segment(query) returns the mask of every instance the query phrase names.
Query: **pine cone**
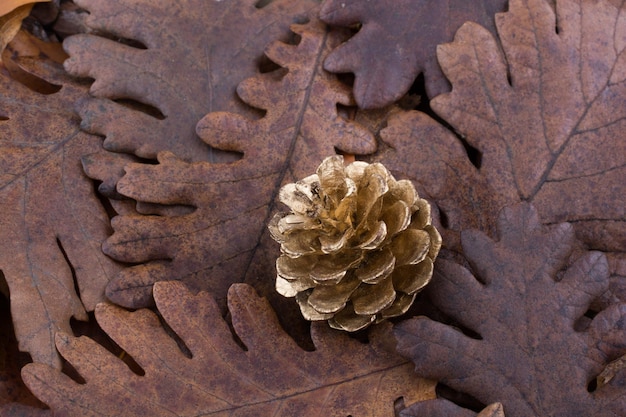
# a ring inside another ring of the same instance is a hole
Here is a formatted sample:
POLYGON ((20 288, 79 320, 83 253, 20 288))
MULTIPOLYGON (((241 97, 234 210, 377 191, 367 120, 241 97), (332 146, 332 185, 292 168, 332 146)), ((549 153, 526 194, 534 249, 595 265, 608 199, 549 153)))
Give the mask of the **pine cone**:
POLYGON ((281 244, 281 255, 276 262, 277 273, 276 290, 285 297, 295 297, 305 318, 309 320, 327 320, 332 327, 349 331, 361 330, 373 322, 404 314, 414 301, 416 294, 431 280, 434 261, 441 246, 441 236, 431 224, 430 206, 426 200, 420 198, 409 180, 396 181, 381 163, 370 164, 358 161, 344 167, 342 156, 332 156, 324 160, 315 174, 281 188, 279 199, 291 209, 291 213, 280 213, 274 216, 268 227, 273 238, 281 244))

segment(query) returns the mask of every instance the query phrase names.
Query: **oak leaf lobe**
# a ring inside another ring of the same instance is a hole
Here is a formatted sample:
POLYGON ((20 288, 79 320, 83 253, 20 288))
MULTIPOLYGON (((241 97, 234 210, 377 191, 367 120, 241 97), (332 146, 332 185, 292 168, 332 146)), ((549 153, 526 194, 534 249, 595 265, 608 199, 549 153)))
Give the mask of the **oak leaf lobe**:
POLYGON ((424 73, 427 96, 432 97, 449 90, 449 84, 442 73, 435 56, 435 49, 438 44, 450 41, 457 28, 466 21, 474 21, 488 28, 494 34, 493 14, 505 10, 506 0, 431 0, 427 1, 415 0, 327 0, 323 3, 320 18, 331 25, 349 26, 359 23, 363 26, 353 37, 333 51, 325 61, 325 69, 334 72, 353 72, 355 76, 355 99, 361 108, 384 107, 399 99, 407 92, 420 72, 424 73))
POLYGON ((229 111, 250 116, 255 114, 235 96, 235 88, 240 81, 258 73, 257 63, 267 43, 287 36, 290 23, 306 20, 317 2, 311 0, 293 1, 280 0, 271 2, 266 7, 256 8, 254 0, 215 1, 185 0, 172 3, 166 0, 149 1, 119 0, 104 2, 96 0, 77 0, 77 4, 90 12, 87 25, 101 34, 79 34, 66 39, 63 45, 71 57, 63 64, 71 75, 94 78, 90 91, 95 98, 80 103, 77 109, 82 118, 82 127, 89 132, 106 136, 103 146, 110 151, 132 153, 145 158, 155 158, 159 151, 170 151, 188 161, 227 161, 233 158, 210 149, 196 134, 195 125, 204 115, 213 111, 229 111), (129 100, 153 107, 141 110, 118 104, 119 99, 129 100))
POLYGON ((472 338, 452 327, 421 316, 396 325, 395 330, 399 352, 413 360, 419 375, 439 380, 452 388, 469 394, 483 403, 501 402, 509 416, 542 415, 572 415, 617 416, 626 413, 626 397, 618 384, 609 384, 591 393, 586 386, 602 371, 605 364, 626 351, 626 304, 614 304, 597 314, 584 330, 574 330, 592 301, 606 291, 609 282, 608 267, 605 256, 599 252, 586 252, 572 260, 571 255, 576 242, 572 226, 566 223, 546 227, 541 225, 535 209, 526 202, 503 209, 498 220, 499 239, 495 242, 477 230, 466 230, 462 236, 463 247, 472 270, 450 261, 440 260, 433 281, 427 290, 434 303, 446 314, 462 326, 478 334, 480 339, 472 338))
POLYGON ((80 131, 77 118, 71 109, 75 100, 86 95, 85 87, 64 74, 59 64, 34 48, 37 60, 30 56, 15 56, 16 65, 29 65, 28 71, 33 72, 41 83, 59 87, 51 92, 40 92, 35 88, 18 83, 3 70, 0 74, 0 134, 2 141, 0 164, 0 234, 3 243, 0 252, 0 267, 10 289, 12 315, 21 350, 29 352, 34 361, 60 366, 60 360, 54 346, 54 333, 59 330, 70 332, 70 317, 86 321, 87 315, 104 297, 104 288, 117 271, 117 266, 101 252, 100 244, 110 232, 108 218, 94 193, 91 181, 83 175, 79 161, 81 154, 99 152, 99 138, 80 131))
POLYGON ((155 283, 155 298, 160 314, 181 339, 190 354, 184 354, 175 340, 168 335, 154 313, 148 310, 130 312, 110 304, 100 304, 96 310, 97 321, 119 345, 135 359, 144 372, 141 376, 134 373, 116 357, 86 337, 57 336, 57 348, 87 382, 80 385, 63 374, 45 365, 31 364, 24 367, 23 376, 30 389, 50 406, 54 412, 70 416, 117 415, 133 416, 216 415, 258 416, 263 415, 290 416, 327 415, 392 416, 395 398, 403 396, 408 404, 420 399, 433 398, 433 383, 414 377, 409 364, 386 346, 385 329, 379 328, 380 333, 372 334, 370 343, 365 345, 323 325, 312 327, 312 337, 316 345, 316 351, 307 352, 298 347, 280 328, 276 317, 266 301, 257 296, 252 288, 245 284, 234 284, 229 291, 229 305, 234 329, 246 350, 236 342, 215 301, 206 293, 191 294, 182 283, 172 281, 155 283))
POLYGON ((125 306, 136 308, 150 304, 152 283, 160 280, 177 279, 185 281, 192 290, 209 290, 219 299, 223 300, 230 283, 251 279, 264 297, 274 293, 273 285, 263 277, 275 276, 271 259, 276 259, 276 248, 265 229, 271 215, 280 186, 314 170, 322 159, 339 149, 352 154, 367 154, 376 150, 376 142, 367 129, 338 115, 337 106, 353 104, 349 88, 321 68, 321 59, 343 38, 340 32, 327 32, 325 25, 318 21, 312 21, 305 25, 292 25, 292 30, 302 38, 297 46, 275 41, 265 49, 269 58, 286 69, 253 77, 239 84, 238 93, 243 100, 253 106, 267 111, 263 118, 253 119, 232 113, 220 112, 210 113, 198 123, 198 134, 208 143, 216 148, 243 153, 243 159, 229 164, 213 164, 205 162, 186 162, 169 152, 159 153, 159 165, 129 164, 117 187, 119 193, 140 202, 192 206, 196 211, 180 216, 118 216, 111 221, 115 232, 104 244, 104 251, 117 260, 143 263, 125 270, 107 287, 107 294, 112 300, 125 306))
POLYGON ((458 30, 453 42, 438 46, 438 59, 452 86, 452 91, 431 99, 432 109, 454 129, 457 137, 434 119, 422 113, 412 112, 394 115, 380 135, 389 148, 375 159, 413 179, 421 194, 435 202, 450 228, 441 232, 449 248, 460 250, 458 235, 463 228, 478 228, 493 235, 498 211, 506 205, 521 201, 532 202, 547 225, 567 221, 573 224, 579 239, 590 248, 609 252, 616 277, 626 246, 626 184, 623 180, 626 170, 626 142, 621 139, 625 121, 622 108, 626 95, 626 82, 619 75, 626 69, 623 14, 625 5, 609 0, 596 2, 561 0, 554 6, 542 0, 511 0, 508 12, 495 15, 499 38, 495 39, 487 29, 469 21, 458 30), (479 156, 470 161, 461 141, 463 141, 479 156))

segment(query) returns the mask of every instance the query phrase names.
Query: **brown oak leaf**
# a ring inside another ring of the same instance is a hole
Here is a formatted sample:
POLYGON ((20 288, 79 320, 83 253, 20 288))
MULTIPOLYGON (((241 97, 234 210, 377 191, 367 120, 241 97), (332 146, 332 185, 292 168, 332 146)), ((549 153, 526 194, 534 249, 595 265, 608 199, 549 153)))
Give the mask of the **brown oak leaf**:
POLYGON ((210 113, 198 124, 198 133, 207 143, 220 149, 244 153, 242 160, 229 164, 213 164, 206 162, 187 163, 171 153, 159 153, 159 165, 131 164, 125 168, 126 174, 117 185, 117 192, 140 202, 192 206, 194 212, 178 216, 146 215, 118 216, 111 221, 115 232, 104 244, 104 251, 117 260, 142 264, 127 268, 109 284, 107 294, 111 300, 122 305, 136 308, 150 304, 152 284, 156 281, 174 279, 183 280, 194 290, 209 290, 223 301, 229 284, 247 279, 264 295, 274 294, 274 263, 279 249, 267 234, 266 225, 274 210, 275 198, 281 185, 309 175, 314 172, 324 157, 334 154, 336 148, 352 154, 366 154, 376 150, 376 142, 368 130, 337 115, 337 104, 352 105, 350 89, 321 68, 321 59, 343 38, 338 32, 327 32, 325 25, 316 20, 304 25, 293 25, 292 30, 302 38, 297 46, 275 41, 267 47, 268 58, 285 68, 245 80, 238 88, 238 94, 246 103, 267 111, 263 118, 253 119, 227 112, 210 113))
POLYGON ((435 55, 436 46, 451 40, 456 30, 466 21, 475 21, 495 33, 493 17, 496 12, 505 11, 507 0, 375 0, 325 0, 320 15, 322 20, 332 25, 351 26, 359 22, 362 26, 358 33, 326 57, 324 68, 332 72, 351 72, 355 74, 354 91, 356 101, 361 108, 383 107, 397 100, 407 92, 420 72, 424 73, 427 93, 430 98, 449 90, 449 84, 441 71, 435 55))
POLYGON ((85 383, 79 384, 57 370, 42 364, 28 364, 21 373, 28 387, 57 414, 67 416, 180 416, 184 415, 235 416, 394 416, 394 400, 403 396, 406 404, 434 397, 434 383, 416 377, 409 362, 398 355, 388 346, 390 326, 377 328, 378 332, 372 333, 367 345, 318 323, 312 326, 312 338, 316 346, 315 352, 304 351, 283 331, 267 301, 257 296, 248 284, 235 284, 229 289, 228 300, 234 329, 244 348, 235 341, 214 300, 205 291, 193 296, 180 281, 155 283, 154 292, 157 306, 163 318, 180 339, 178 343, 163 327, 157 315, 148 309, 131 312, 109 304, 100 304, 96 309, 96 317, 100 325, 141 366, 141 375, 132 372, 127 365, 87 337, 74 338, 60 332, 56 339, 58 349, 84 379, 85 383))
POLYGON ((70 332, 70 317, 86 321, 87 315, 104 297, 104 287, 118 270, 114 263, 101 252, 101 243, 110 232, 109 221, 94 192, 92 183, 82 172, 79 156, 100 150, 100 139, 80 131, 78 119, 71 109, 77 99, 86 95, 86 88, 65 75, 60 64, 42 56, 16 56, 17 63, 28 69, 32 77, 38 76, 39 84, 51 87, 51 91, 41 92, 31 84, 27 87, 9 76, 5 69, 0 69, 0 137, 2 141, 0 156, 0 235, 2 242, 0 250, 0 267, 10 289, 12 315, 20 349, 30 353, 34 361, 60 366, 60 360, 54 346, 54 333, 60 330, 70 332))
MULTIPOLYGON (((496 15, 500 46, 489 31, 474 23, 466 23, 458 30, 454 42, 437 47, 439 62, 452 84, 452 92, 435 97, 430 103, 433 109, 480 153, 473 166, 459 140, 428 116, 414 112, 395 115, 380 135, 392 149, 380 156, 380 161, 414 179, 425 195, 436 201, 451 231, 458 233, 462 228, 475 227, 489 233, 493 232, 495 215, 502 206, 522 200, 534 203, 546 225, 566 221, 574 226, 578 238, 592 249, 612 252, 612 272, 623 275, 626 247, 626 143, 622 138, 626 125, 626 24, 623 20, 626 4, 613 0, 589 1, 563 0, 556 3, 556 14, 551 5, 542 0, 511 0, 508 12, 496 15)), ((443 237, 449 247, 458 248, 458 238, 449 234, 443 237)))
POLYGON ((98 0, 76 0, 77 4, 89 11, 88 25, 103 35, 79 34, 65 40, 64 47, 71 57, 65 62, 65 69, 72 75, 96 79, 89 92, 96 98, 79 103, 78 111, 82 119, 82 127, 89 132, 105 136, 104 147, 111 151, 133 153, 140 157, 153 158, 161 151, 170 151, 188 161, 221 161, 228 157, 212 150, 196 136, 195 126, 202 117, 212 111, 230 111, 248 115, 254 114, 234 95, 237 83, 258 73, 258 61, 267 42, 287 36, 289 24, 305 20, 317 3, 312 0, 277 0, 257 9, 255 0, 212 1, 188 0, 173 2, 166 0, 149 1, 119 0, 102 2, 98 0), (148 105, 153 109, 125 105, 120 99, 148 105))
POLYGON ((506 417, 501 403, 495 403, 484 408, 481 412, 477 414, 466 409, 462 408, 447 400, 438 398, 436 399, 418 402, 405 410, 400 412, 400 417, 419 417, 423 416, 432 417, 506 417))
POLYGON ((471 395, 483 403, 502 402, 506 416, 623 416, 626 412, 626 396, 623 389, 626 373, 622 373, 600 389, 590 392, 587 387, 608 362, 626 352, 626 304, 613 304, 590 320, 581 320, 593 299, 606 291, 609 281, 607 259, 601 252, 589 251, 570 260, 576 241, 573 227, 568 223, 542 227, 535 209, 527 202, 504 208, 498 219, 499 240, 494 241, 478 230, 467 230, 462 233, 462 242, 471 270, 450 261, 440 260, 428 292, 434 303, 447 315, 477 336, 467 336, 457 328, 437 322, 425 317, 417 317, 398 324, 395 329, 399 352, 414 361, 418 375, 438 380, 452 388, 471 395))

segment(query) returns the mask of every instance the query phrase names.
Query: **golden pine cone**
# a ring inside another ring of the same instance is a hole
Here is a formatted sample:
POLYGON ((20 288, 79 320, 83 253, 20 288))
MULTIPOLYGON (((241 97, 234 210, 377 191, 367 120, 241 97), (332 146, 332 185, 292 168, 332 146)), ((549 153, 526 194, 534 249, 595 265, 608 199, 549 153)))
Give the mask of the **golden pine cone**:
POLYGON ((281 188, 279 198, 292 212, 275 214, 268 227, 273 238, 281 244, 281 255, 276 262, 277 273, 276 290, 285 297, 295 297, 306 320, 328 320, 331 327, 351 331, 362 329, 374 322, 404 314, 414 301, 416 294, 431 280, 434 261, 441 246, 441 236, 431 223, 430 206, 426 200, 420 199, 412 183, 407 180, 397 181, 382 164, 357 161, 344 167, 342 156, 332 156, 323 161, 315 174, 281 188))

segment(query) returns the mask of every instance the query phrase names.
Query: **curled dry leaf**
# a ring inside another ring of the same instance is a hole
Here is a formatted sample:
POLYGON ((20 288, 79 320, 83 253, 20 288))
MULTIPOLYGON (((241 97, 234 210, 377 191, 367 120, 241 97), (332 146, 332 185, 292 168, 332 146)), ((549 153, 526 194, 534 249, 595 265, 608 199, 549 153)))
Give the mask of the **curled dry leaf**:
POLYGON ((96 79, 89 92, 96 98, 79 103, 77 110, 82 118, 82 127, 89 132, 105 135, 104 147, 111 151, 132 153, 145 158, 155 158, 159 151, 170 151, 186 161, 213 161, 228 160, 226 156, 212 151, 196 134, 195 127, 198 121, 210 111, 231 111, 247 115, 254 114, 235 96, 235 88, 240 81, 257 73, 257 63, 265 47, 270 41, 287 37, 289 24, 305 20, 317 2, 310 0, 278 0, 258 9, 254 0, 213 1, 187 0, 172 2, 168 0, 119 0, 102 2, 98 0, 76 0, 76 4, 89 11, 88 26, 108 37, 80 33, 65 40, 64 46, 71 58, 65 62, 65 69, 72 75, 96 79), (126 106, 124 100, 138 102, 152 107, 126 106), (116 42, 109 37, 126 42, 116 42))
POLYGON ((431 224, 430 205, 418 196, 412 183, 406 180, 397 181, 382 164, 357 161, 344 166, 343 156, 333 156, 325 159, 314 174, 281 188, 278 198, 292 210, 276 214, 268 226, 273 238, 281 244, 281 255, 276 262, 276 290, 285 297, 295 297, 303 315, 308 321, 327 320, 332 328, 350 331, 363 329, 372 323, 404 314, 411 306, 417 294, 431 280, 434 261, 441 246, 441 236, 431 224))
POLYGON ((534 208, 525 202, 502 210, 498 220, 499 241, 493 241, 483 233, 475 230, 465 231, 462 236, 463 248, 472 270, 452 262, 439 260, 433 281, 427 290, 434 303, 460 326, 476 334, 477 338, 469 337, 456 328, 422 317, 411 319, 397 325, 395 329, 399 352, 413 360, 418 375, 439 380, 454 389, 471 395, 483 403, 501 402, 509 417, 535 415, 540 416, 573 415, 622 417, 626 412, 626 398, 622 386, 623 375, 593 392, 588 392, 588 385, 603 369, 607 362, 626 352, 626 304, 614 304, 597 314, 584 329, 574 330, 586 321, 581 321, 591 302, 608 288, 609 278, 606 257, 600 252, 588 251, 573 260, 569 259, 576 242, 573 227, 567 223, 546 227, 542 226, 534 208))
POLYGON ((186 347, 187 355, 165 330, 156 314, 148 310, 129 312, 112 305, 100 304, 96 310, 96 318, 102 327, 137 363, 143 371, 141 376, 130 370, 127 365, 90 339, 58 334, 57 348, 84 379, 85 383, 79 384, 60 372, 42 364, 29 364, 21 372, 29 388, 57 414, 68 416, 178 416, 183 415, 240 416, 394 416, 394 400, 402 396, 406 404, 434 397, 434 383, 416 378, 409 363, 386 346, 389 328, 378 328, 379 333, 372 333, 369 344, 365 345, 320 323, 311 328, 316 351, 304 351, 280 329, 277 319, 266 300, 259 298, 247 284, 234 284, 229 291, 228 300, 234 329, 245 350, 235 340, 216 303, 207 293, 191 294, 180 281, 155 283, 155 298, 160 314, 186 347))
MULTIPOLYGON (((23 19, 28 16, 32 8, 32 4, 25 4, 4 15, 0 13, 0 54, 4 51, 8 43, 13 39, 20 29, 23 19)), ((0 62, 2 62, 1 57, 0 62)))
POLYGON ((244 158, 232 164, 188 163, 170 153, 160 153, 158 165, 131 164, 126 167, 126 174, 118 184, 117 191, 140 202, 192 206, 194 212, 175 217, 151 215, 118 216, 111 221, 115 232, 104 244, 105 252, 118 260, 143 264, 125 269, 107 288, 107 295, 116 302, 129 307, 140 307, 150 303, 152 284, 157 281, 172 279, 184 280, 193 290, 208 289, 223 301, 229 284, 249 278, 263 295, 274 294, 273 281, 265 278, 276 275, 273 263, 277 256, 277 248, 266 229, 280 186, 312 172, 324 157, 335 153, 335 148, 354 154, 370 153, 376 149, 375 140, 367 130, 338 116, 336 104, 352 104, 349 88, 321 69, 321 60, 341 39, 338 33, 328 33, 321 22, 313 21, 305 25, 293 25, 292 30, 302 38, 298 46, 276 41, 268 46, 266 53, 270 59, 287 69, 254 77, 243 82, 238 89, 239 96, 250 105, 268 111, 263 118, 254 119, 223 112, 209 114, 198 124, 198 133, 208 143, 220 149, 242 152, 244 158))
POLYGON ((94 193, 91 181, 84 176, 79 162, 81 154, 97 152, 100 148, 100 139, 80 131, 78 121, 71 109, 77 99, 86 95, 86 88, 65 76, 59 64, 48 59, 42 54, 34 61, 26 57, 18 57, 18 63, 22 63, 39 76, 39 82, 55 88, 45 93, 34 91, 0 71, 0 137, 2 141, 0 165, 0 235, 2 243, 0 250, 0 267, 10 289, 12 315, 21 350, 29 352, 34 361, 60 366, 60 361, 54 345, 54 333, 60 330, 71 333, 70 317, 84 320, 97 303, 103 300, 105 287, 109 280, 117 271, 115 264, 101 252, 101 243, 110 232, 108 218, 94 193))
POLYGON ((613 270, 618 270, 626 248, 626 144, 622 137, 626 127, 625 109, 626 91, 626 6, 621 2, 603 0, 595 2, 568 0, 557 1, 556 12, 547 2, 540 0, 511 0, 508 12, 496 15, 500 46, 488 30, 474 23, 466 23, 457 32, 454 42, 439 46, 438 56, 442 69, 452 83, 452 92, 438 96, 431 101, 432 108, 454 128, 480 155, 471 162, 457 138, 425 114, 414 112, 395 115, 380 135, 390 147, 378 160, 413 179, 421 195, 434 201, 445 217, 450 231, 442 230, 446 244, 458 250, 458 233, 462 228, 475 227, 493 235, 495 215, 502 206, 522 200, 533 202, 546 225, 566 221, 574 226, 578 238, 592 249, 614 252, 613 270))
POLYGON ((0 6, 0 17, 4 16, 9 14, 16 9, 23 6, 27 6, 32 7, 32 3, 42 2, 46 2, 51 0, 3 0, 0 6))
POLYGON ((351 72, 355 74, 354 93, 358 105, 363 108, 383 107, 397 100, 407 92, 420 72, 424 73, 427 93, 430 98, 449 90, 449 85, 436 61, 435 50, 437 45, 451 40, 455 31, 466 21, 475 21, 495 33, 493 17, 496 12, 505 11, 507 0, 436 0, 432 1, 412 0, 325 0, 320 13, 320 18, 331 25, 351 26, 359 22, 362 26, 357 34, 330 54, 325 62, 325 69, 334 72, 351 72))

